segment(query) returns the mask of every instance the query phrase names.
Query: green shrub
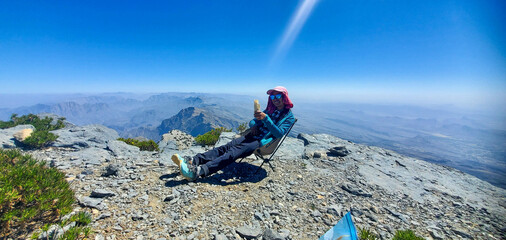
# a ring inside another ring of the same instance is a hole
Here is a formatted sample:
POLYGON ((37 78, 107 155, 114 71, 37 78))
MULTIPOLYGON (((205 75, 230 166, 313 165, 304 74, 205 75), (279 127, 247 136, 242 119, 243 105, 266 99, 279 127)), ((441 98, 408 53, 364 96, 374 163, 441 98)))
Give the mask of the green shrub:
MULTIPOLYGON (((75 224, 66 231, 60 236, 57 238, 60 240, 70 240, 83 239, 87 239, 87 238, 91 232, 91 227, 87 226, 92 222, 91 214, 87 212, 79 212, 73 215, 69 218, 61 221, 57 224, 62 228, 66 226, 75 222, 75 224)), ((47 233, 51 225, 46 223, 40 230, 33 233, 30 239, 38 239, 42 233, 47 233)))
POLYGON ((418 236, 411 230, 397 230, 392 240, 424 240, 424 238, 418 236))
POLYGON ((10 128, 16 126, 14 122, 12 120, 14 118, 18 115, 14 114, 12 114, 11 116, 11 121, 6 122, 2 121, 0 121, 0 129, 10 128))
POLYGON ((63 120, 66 118, 59 118, 56 124, 51 124, 53 118, 46 117, 41 119, 36 115, 32 114, 24 115, 18 118, 17 114, 11 114, 11 120, 7 122, 0 121, 0 127, 1 129, 13 127, 20 125, 29 124, 34 126, 36 130, 45 131, 43 130, 50 131, 60 129, 65 127, 63 120))
POLYGON ((73 222, 77 223, 62 235, 59 239, 70 240, 89 237, 88 236, 91 231, 91 227, 87 227, 91 222, 91 216, 89 213, 85 212, 80 212, 72 216, 67 220, 60 223, 60 226, 63 227, 73 222))
POLYGON ((49 168, 45 166, 45 162, 40 162, 34 159, 29 155, 23 155, 17 150, 0 150, 0 238, 13 236, 17 236, 25 232, 30 232, 32 227, 37 223, 51 223, 56 221, 60 216, 69 213, 72 209, 71 205, 75 202, 74 193, 70 188, 69 184, 65 179, 65 174, 54 168, 49 168))
POLYGON ((45 147, 52 142, 53 142, 59 137, 46 130, 41 130, 43 131, 35 131, 28 137, 23 141, 24 144, 31 148, 40 148, 45 147))
POLYGON ((159 147, 157 143, 152 140, 148 140, 150 141, 140 141, 137 146, 139 147, 141 151, 159 151, 159 147))
POLYGON ((376 240, 377 238, 377 236, 368 229, 359 229, 359 239, 362 240, 376 240))
POLYGON ((237 127, 237 131, 240 133, 241 133, 247 130, 248 126, 248 125, 247 123, 243 123, 241 124, 237 127))
POLYGON ((84 212, 78 212, 78 213, 73 215, 69 218, 60 222, 60 226, 63 227, 73 222, 76 222, 76 225, 81 226, 85 226, 91 223, 91 217, 90 213, 84 212))
POLYGON ((118 138, 118 140, 122 141, 130 145, 137 146, 142 151, 159 151, 159 147, 157 143, 152 140, 146 141, 140 141, 135 139, 129 138, 126 139, 122 138, 118 138))
POLYGON ((230 132, 233 130, 231 129, 227 129, 223 127, 218 127, 220 128, 216 128, 202 135, 198 135, 195 139, 196 142, 201 145, 215 145, 219 138, 222 132, 230 132))
POLYGON ((68 240, 83 239, 87 239, 91 231, 91 228, 86 226, 76 226, 78 225, 75 226, 70 228, 68 231, 64 232, 63 236, 62 236, 57 239, 62 240, 68 240))
POLYGON ((33 114, 24 115, 20 117, 16 116, 18 115, 13 113, 9 122, 0 121, 0 129, 14 127, 18 125, 29 124, 35 126, 35 131, 27 138, 22 142, 31 148, 40 148, 45 147, 58 138, 59 137, 49 132, 50 131, 60 129, 65 127, 63 120, 65 120, 65 118, 58 119, 56 124, 51 124, 53 118, 46 117, 41 119, 37 116, 33 114))

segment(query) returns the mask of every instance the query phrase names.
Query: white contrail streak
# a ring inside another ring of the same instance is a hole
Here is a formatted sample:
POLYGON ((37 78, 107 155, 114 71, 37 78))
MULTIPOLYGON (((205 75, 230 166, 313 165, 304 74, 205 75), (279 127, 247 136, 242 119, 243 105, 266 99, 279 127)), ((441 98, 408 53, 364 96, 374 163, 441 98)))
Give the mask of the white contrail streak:
POLYGON ((289 49, 299 33, 310 14, 312 10, 316 4, 318 0, 304 0, 299 6, 296 12, 292 17, 289 24, 285 30, 282 39, 279 44, 271 60, 271 65, 275 63, 285 55, 288 49, 289 49))

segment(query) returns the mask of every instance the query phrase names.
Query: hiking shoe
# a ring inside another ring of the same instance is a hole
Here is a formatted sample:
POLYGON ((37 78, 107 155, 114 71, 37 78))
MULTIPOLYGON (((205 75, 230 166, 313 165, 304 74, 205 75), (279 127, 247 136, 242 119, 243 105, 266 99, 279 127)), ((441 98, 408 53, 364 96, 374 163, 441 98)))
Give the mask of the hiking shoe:
POLYGON ((191 160, 192 159, 188 158, 183 159, 179 158, 181 160, 179 165, 181 174, 185 178, 189 181, 193 181, 197 179, 197 177, 196 166, 193 165, 191 160))
POLYGON ((171 158, 174 163, 175 163, 179 168, 181 163, 184 159, 178 154, 173 154, 171 158))

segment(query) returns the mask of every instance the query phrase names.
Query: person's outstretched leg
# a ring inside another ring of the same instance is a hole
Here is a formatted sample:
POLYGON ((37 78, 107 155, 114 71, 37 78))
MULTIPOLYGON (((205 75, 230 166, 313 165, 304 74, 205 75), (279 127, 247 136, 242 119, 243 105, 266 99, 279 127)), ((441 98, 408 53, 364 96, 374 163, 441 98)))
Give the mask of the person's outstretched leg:
POLYGON ((235 142, 235 144, 232 144, 227 147, 227 151, 222 154, 218 157, 213 160, 208 161, 204 164, 199 165, 199 169, 198 176, 208 176, 222 169, 239 158, 248 156, 248 155, 252 154, 254 150, 260 146, 260 142, 257 140, 241 138, 242 142, 235 142))
POLYGON ((195 180, 199 176, 207 176, 218 171, 231 163, 241 157, 245 157, 249 155, 260 146, 260 141, 248 138, 240 137, 222 146, 215 148, 204 153, 200 153, 192 158, 187 157, 183 158, 177 154, 172 155, 172 161, 179 166, 182 175, 187 179, 191 181, 195 180))
POLYGON ((193 158, 193 163, 198 166, 201 165, 205 164, 210 161, 212 161, 229 151, 230 148, 244 141, 246 137, 241 137, 234 139, 228 143, 219 147, 214 148, 206 152, 196 154, 193 158))

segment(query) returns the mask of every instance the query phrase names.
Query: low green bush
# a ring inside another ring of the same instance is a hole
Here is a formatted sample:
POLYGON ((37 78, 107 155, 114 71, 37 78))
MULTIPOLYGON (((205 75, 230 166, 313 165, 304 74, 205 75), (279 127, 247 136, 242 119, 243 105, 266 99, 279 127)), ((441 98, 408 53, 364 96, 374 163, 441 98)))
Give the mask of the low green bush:
POLYGON ((43 131, 35 131, 28 137, 23 141, 24 144, 31 148, 41 148, 45 147, 52 142, 53 142, 59 137, 54 134, 46 130, 41 130, 43 131))
MULTIPOLYGON (((79 212, 73 215, 69 218, 61 221, 57 224, 62 228, 71 224, 76 223, 56 239, 60 240, 66 240, 87 239, 91 232, 91 227, 87 226, 91 223, 92 218, 90 213, 86 212, 79 212)), ((48 232, 51 226, 50 224, 45 224, 40 230, 33 233, 30 239, 39 239, 42 233, 50 234, 48 232)))
POLYGON ((69 213, 72 209, 71 205, 75 202, 74 192, 70 189, 69 184, 65 179, 65 174, 54 168, 45 167, 45 162, 37 161, 29 155, 22 154, 17 150, 0 150, 0 239, 7 238, 15 238, 21 234, 27 233, 32 231, 34 226, 41 223, 52 223, 57 221, 59 217, 69 213))
POLYGON ((70 240, 83 239, 87 239, 87 238, 91 232, 91 228, 87 226, 79 226, 75 225, 77 226, 72 227, 67 231, 60 237, 57 239, 62 240, 70 240))
POLYGON ((91 214, 86 212, 79 212, 66 221, 62 221, 60 225, 62 227, 69 224, 73 222, 77 223, 62 235, 59 239, 68 240, 80 239, 88 237, 88 236, 91 232, 91 228, 88 226, 91 222, 91 214))
POLYGON ((359 229, 359 239, 362 240, 376 240, 377 238, 377 236, 368 229, 359 229))
POLYGON ((24 115, 18 118, 17 114, 12 114, 9 122, 0 121, 0 129, 8 128, 13 127, 20 125, 29 124, 34 126, 36 130, 42 131, 47 130, 45 131, 50 131, 60 129, 65 127, 64 122, 65 118, 59 118, 56 124, 52 124, 53 118, 46 117, 41 119, 36 115, 32 114, 24 115))
POLYGON ((223 127, 218 127, 220 128, 216 128, 202 135, 198 135, 195 139, 196 142, 201 145, 215 145, 218 140, 219 140, 219 136, 220 136, 222 132, 230 132, 233 130, 231 129, 227 129, 223 127))
POLYGON ((130 138, 124 139, 126 138, 118 138, 118 140, 122 141, 130 145, 137 146, 142 151, 159 151, 159 147, 157 143, 152 140, 145 141, 141 141, 134 139, 130 138))
POLYGON ((76 222, 76 225, 81 226, 85 226, 91 223, 91 217, 90 213, 84 212, 78 212, 78 213, 73 215, 69 218, 60 222, 60 226, 63 227, 73 222, 76 222))
POLYGON ((417 236, 412 230, 397 230, 392 240, 424 240, 424 238, 422 237, 417 236))
POLYGON ((241 133, 247 130, 248 128, 248 123, 243 123, 241 124, 236 128, 239 133, 241 133))

